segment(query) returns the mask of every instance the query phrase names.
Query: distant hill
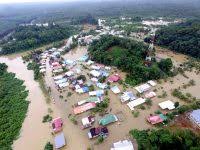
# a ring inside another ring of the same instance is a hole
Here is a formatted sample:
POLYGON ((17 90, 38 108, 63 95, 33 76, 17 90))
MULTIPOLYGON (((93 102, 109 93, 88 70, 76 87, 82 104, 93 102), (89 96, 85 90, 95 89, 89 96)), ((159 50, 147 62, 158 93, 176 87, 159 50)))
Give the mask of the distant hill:
POLYGON ((193 57, 200 58, 200 20, 194 20, 192 21, 188 21, 183 23, 162 28, 156 32, 156 35, 155 40, 158 45, 167 47, 172 50, 178 52, 189 55, 193 57))

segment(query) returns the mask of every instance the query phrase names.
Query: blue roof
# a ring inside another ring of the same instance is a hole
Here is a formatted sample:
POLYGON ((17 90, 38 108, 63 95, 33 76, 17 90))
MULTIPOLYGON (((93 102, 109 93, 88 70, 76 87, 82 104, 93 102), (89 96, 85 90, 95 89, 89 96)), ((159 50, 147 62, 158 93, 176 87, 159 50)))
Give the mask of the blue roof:
POLYGON ((200 124, 200 109, 196 110, 193 110, 190 115, 193 120, 196 122, 194 123, 200 124))
POLYGON ((84 93, 89 92, 89 88, 85 86, 86 87, 82 87, 82 89, 84 93))
POLYGON ((62 147, 65 146, 66 142, 65 144, 65 140, 64 133, 62 133, 58 135, 54 138, 55 144, 55 148, 57 149, 62 147))

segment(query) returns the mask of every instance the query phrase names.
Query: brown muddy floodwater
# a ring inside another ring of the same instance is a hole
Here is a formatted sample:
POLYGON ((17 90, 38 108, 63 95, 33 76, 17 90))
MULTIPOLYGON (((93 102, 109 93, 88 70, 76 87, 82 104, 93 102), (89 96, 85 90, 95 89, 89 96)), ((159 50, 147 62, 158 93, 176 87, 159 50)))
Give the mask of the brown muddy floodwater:
POLYGON ((8 71, 11 72, 15 73, 17 78, 18 78, 25 81, 24 83, 27 88, 28 91, 29 89, 29 94, 27 100, 30 101, 29 107, 28 109, 27 116, 24 121, 19 138, 15 141, 14 140, 13 149, 16 150, 28 150, 26 149, 33 150, 42 150, 44 147, 47 141, 51 141, 51 134, 50 129, 48 124, 46 124, 42 123, 42 120, 43 116, 47 114, 47 106, 45 102, 45 99, 40 89, 39 85, 33 78, 33 72, 26 69, 26 64, 24 64, 21 58, 22 57, 15 57, 11 56, 13 57, 4 57, 6 58, 0 57, 0 62, 2 63, 6 63, 8 66, 8 71))

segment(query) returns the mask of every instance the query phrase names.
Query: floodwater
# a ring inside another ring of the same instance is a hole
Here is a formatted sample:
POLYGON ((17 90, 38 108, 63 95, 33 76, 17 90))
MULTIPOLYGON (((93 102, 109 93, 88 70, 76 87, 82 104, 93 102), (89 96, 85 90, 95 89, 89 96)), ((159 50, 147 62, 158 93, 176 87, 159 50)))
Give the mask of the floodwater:
POLYGON ((51 141, 51 137, 49 125, 47 124, 42 123, 42 120, 43 116, 47 114, 47 106, 45 102, 45 99, 39 87, 39 85, 33 78, 33 72, 26 69, 26 64, 24 64, 20 56, 15 58, 12 56, 13 57, 8 57, 6 58, 0 57, 0 62, 2 63, 6 63, 8 66, 8 71, 11 72, 15 73, 17 78, 18 78, 25 81, 24 83, 27 88, 28 91, 29 89, 29 94, 27 100, 31 102, 30 103, 28 109, 27 116, 24 121, 19 138, 15 141, 14 140, 13 149, 16 150, 27 150, 27 148, 30 150, 42 150, 47 141, 51 141))

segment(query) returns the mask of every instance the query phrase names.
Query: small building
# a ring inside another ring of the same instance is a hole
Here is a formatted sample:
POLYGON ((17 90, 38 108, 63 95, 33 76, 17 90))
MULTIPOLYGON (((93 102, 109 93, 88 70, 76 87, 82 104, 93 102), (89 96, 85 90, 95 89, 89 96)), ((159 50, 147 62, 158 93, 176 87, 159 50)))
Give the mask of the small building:
POLYGON ((96 122, 95 121, 95 117, 93 116, 87 116, 89 117, 82 118, 82 127, 81 128, 83 129, 88 128, 92 126, 92 123, 96 122))
POLYGON ((116 86, 115 86, 111 88, 111 91, 116 94, 120 93, 120 89, 116 86))
POLYGON ((102 89, 104 89, 108 88, 108 85, 105 83, 97 83, 96 86, 102 89))
POLYGON ((118 121, 118 120, 117 116, 112 114, 109 114, 105 116, 99 120, 99 124, 103 126, 107 125, 114 122, 118 121))
POLYGON ((157 85, 155 81, 151 80, 147 82, 149 84, 154 87, 155 86, 157 85))
POLYGON ((54 132, 58 132, 62 130, 63 122, 62 123, 62 118, 58 117, 58 118, 53 119, 52 123, 52 127, 54 132))
POLYGON ((89 72, 91 73, 90 74, 94 77, 99 77, 101 74, 99 71, 93 70, 89 72))
POLYGON ((190 120, 193 122, 200 128, 200 109, 196 109, 198 110, 193 110, 189 115, 190 120))
POLYGON ((91 109, 96 107, 96 103, 92 102, 88 103, 87 103, 83 105, 76 107, 73 109, 74 113, 75 114, 79 114, 87 111, 91 109))
POLYGON ((111 149, 109 150, 134 150, 134 148, 132 142, 128 140, 123 140, 125 141, 119 141, 115 143, 113 143, 113 145, 111 149))
POLYGON ((172 101, 168 100, 163 102, 162 102, 158 104, 161 108, 161 109, 165 110, 164 109, 172 110, 175 109, 174 103, 172 101))
POLYGON ((151 88, 149 84, 145 83, 147 84, 143 84, 134 88, 140 93, 146 92, 147 91, 151 89, 149 88, 151 88))
POLYGON ((135 100, 128 103, 127 102, 127 106, 131 109, 132 112, 134 109, 134 107, 138 106, 146 102, 146 99, 142 98, 139 98, 135 100))
POLYGON ((145 93, 145 98, 152 98, 156 96, 156 93, 152 91, 153 92, 150 92, 146 94, 145 93))
POLYGON ((136 96, 132 93, 134 92, 129 91, 131 92, 124 92, 122 96, 120 98, 122 103, 123 101, 123 103, 127 101, 132 101, 136 99, 136 96))
POLYGON ((148 117, 147 118, 148 122, 154 125, 155 124, 161 123, 166 120, 167 120, 167 117, 165 115, 161 114, 157 115, 152 115, 148 117))
POLYGON ((96 90, 98 91, 93 91, 89 92, 89 95, 92 96, 98 96, 99 97, 103 95, 104 94, 104 90, 96 90))
POLYGON ((96 128, 91 128, 88 133, 88 135, 89 139, 90 139, 100 136, 107 137, 109 132, 108 131, 107 127, 98 127, 96 128))
POLYGON ((112 82, 117 82, 122 78, 118 75, 120 74, 116 74, 114 75, 113 75, 108 78, 108 82, 114 83, 112 82))
POLYGON ((59 149, 65 146, 66 144, 64 133, 60 133, 59 135, 55 136, 54 140, 55 144, 55 148, 58 149, 59 149))

